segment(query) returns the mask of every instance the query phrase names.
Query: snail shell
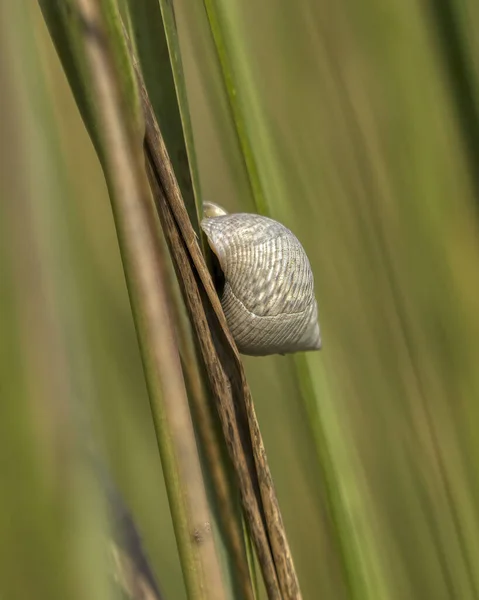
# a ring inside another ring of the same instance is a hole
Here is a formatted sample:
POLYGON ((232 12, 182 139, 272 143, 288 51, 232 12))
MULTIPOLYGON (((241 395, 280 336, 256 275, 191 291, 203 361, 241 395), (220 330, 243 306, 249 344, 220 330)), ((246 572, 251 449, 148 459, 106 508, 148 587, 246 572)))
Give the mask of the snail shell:
POLYGON ((301 244, 291 231, 276 221, 260 215, 243 213, 227 214, 221 207, 208 203, 205 207, 205 212, 208 216, 202 220, 201 226, 218 261, 224 277, 224 287, 220 293, 222 306, 230 329, 240 353, 259 356, 278 353, 282 354, 321 349, 321 342, 317 304, 314 293, 314 281, 309 261, 301 244))

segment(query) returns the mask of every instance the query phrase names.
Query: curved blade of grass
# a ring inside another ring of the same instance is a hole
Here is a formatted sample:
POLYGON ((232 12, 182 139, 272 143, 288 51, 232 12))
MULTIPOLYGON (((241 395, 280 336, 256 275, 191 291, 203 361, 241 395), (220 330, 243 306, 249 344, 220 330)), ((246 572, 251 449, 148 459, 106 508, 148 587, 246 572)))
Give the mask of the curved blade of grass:
MULTIPOLYGON (((107 314, 114 312, 118 297, 105 279, 104 272, 97 275, 94 263, 89 261, 86 240, 80 214, 88 203, 95 204, 94 199, 85 197, 84 188, 78 193, 77 181, 91 191, 95 189, 94 180, 86 177, 89 167, 83 162, 84 154, 78 151, 82 138, 86 143, 92 162, 96 157, 87 140, 88 134, 82 130, 83 125, 75 110, 72 123, 68 110, 57 110, 67 98, 68 106, 74 107, 74 100, 72 96, 38 5, 32 4, 35 35, 42 66, 41 76, 49 82, 50 93, 48 99, 61 151, 61 166, 56 167, 56 174, 67 172, 62 177, 62 191, 59 201, 62 210, 68 217, 68 222, 64 221, 61 232, 50 234, 53 239, 60 239, 62 235, 67 239, 70 251, 59 251, 61 255, 68 257, 73 254, 73 263, 68 271, 73 274, 75 291, 68 295, 72 309, 71 313, 80 324, 76 329, 75 339, 80 347, 75 356, 76 372, 82 364, 83 379, 91 384, 81 394, 77 394, 74 400, 75 424, 79 432, 78 437, 88 474, 104 505, 105 523, 110 525, 109 539, 105 536, 104 541, 109 555, 122 556, 124 561, 113 560, 107 565, 113 572, 113 580, 123 586, 123 591, 133 600, 145 594, 159 600, 161 596, 137 523, 119 490, 117 482, 111 478, 112 464, 106 462, 107 449, 104 438, 96 427, 101 419, 102 404, 109 401, 108 396, 117 396, 117 389, 105 391, 105 383, 108 379, 107 373, 113 361, 111 352, 105 352, 97 342, 98 336, 107 322, 103 320, 100 328, 94 321, 88 301, 91 289, 90 278, 92 274, 102 290, 107 314), (81 173, 74 171, 79 163, 84 165, 81 173), (89 330, 94 332, 94 342, 89 335, 89 330), (122 570, 122 563, 129 566, 126 570, 122 570)), ((61 281, 64 290, 68 280, 64 276, 61 281)), ((114 420, 109 420, 108 426, 114 428, 114 420)), ((165 578, 164 572, 161 568, 162 584, 165 578)), ((128 398, 128 392, 125 388, 122 392, 128 398)), ((96 301, 93 313, 99 305, 96 301)), ((115 330, 121 335, 121 327, 115 330)), ((91 238, 89 229, 87 239, 91 238)), ((114 415, 121 419, 123 415, 114 415)), ((132 344, 123 342, 128 347, 132 344)))
MULTIPOLYGON (((89 92, 89 109, 93 114, 95 139, 109 188, 129 293, 144 364, 152 411, 187 590, 190 598, 227 598, 210 525, 210 517, 196 444, 168 305, 169 300, 164 284, 164 267, 155 224, 155 216, 144 168, 142 142, 143 134, 135 107, 136 88, 129 79, 118 75, 125 64, 128 74, 130 68, 116 7, 110 2, 96 3, 88 0, 74 2, 48 3, 47 21, 62 22, 67 36, 71 33, 74 48, 82 69, 76 76, 89 92)), ((57 47, 62 56, 61 39, 57 47)))

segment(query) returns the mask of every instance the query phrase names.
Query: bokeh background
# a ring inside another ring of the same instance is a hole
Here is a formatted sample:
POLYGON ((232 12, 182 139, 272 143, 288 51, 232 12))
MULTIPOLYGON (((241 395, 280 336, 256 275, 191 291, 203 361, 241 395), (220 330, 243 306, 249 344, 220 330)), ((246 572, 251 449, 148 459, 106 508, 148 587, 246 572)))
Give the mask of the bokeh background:
MULTIPOLYGON (((478 44, 479 7, 473 0, 430 2, 417 1, 281 0, 217 2, 239 109, 257 170, 262 202, 255 204, 212 42, 200 25, 201 3, 183 0, 175 3, 202 196, 229 209, 266 212, 290 227, 304 244, 314 271, 323 338, 323 351, 305 356, 250 358, 244 360, 305 599, 479 599, 478 466, 479 323, 478 44)), ((0 223, 0 374, 0 479, 1 572, 6 600, 24 600, 36 589, 40 598, 114 597, 101 570, 107 560, 98 543, 106 505, 83 465, 78 437, 100 449, 134 517, 165 598, 186 598, 108 195, 99 163, 35 1, 4 8, 1 28, 0 223), (55 577, 48 576, 53 563, 58 566, 55 577)))

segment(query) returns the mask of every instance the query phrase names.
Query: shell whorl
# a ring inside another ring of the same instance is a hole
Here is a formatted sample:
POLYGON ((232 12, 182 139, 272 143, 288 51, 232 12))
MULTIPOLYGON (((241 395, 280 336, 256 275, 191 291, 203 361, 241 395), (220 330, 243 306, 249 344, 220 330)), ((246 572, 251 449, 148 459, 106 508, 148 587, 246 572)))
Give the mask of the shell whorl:
POLYGON ((291 231, 281 224, 269 218, 254 214, 239 213, 235 214, 221 214, 203 219, 201 225, 220 264, 225 280, 221 301, 229 327, 241 353, 253 355, 282 354, 310 350, 319 350, 321 343, 317 305, 314 293, 314 281, 309 261, 301 244, 291 231))

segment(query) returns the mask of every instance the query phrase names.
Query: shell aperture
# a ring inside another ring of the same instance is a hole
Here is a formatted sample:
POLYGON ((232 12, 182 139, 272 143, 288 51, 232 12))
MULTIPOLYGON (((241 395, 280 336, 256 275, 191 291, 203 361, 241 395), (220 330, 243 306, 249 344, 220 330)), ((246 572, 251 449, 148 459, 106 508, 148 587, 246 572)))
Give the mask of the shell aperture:
POLYGON ((240 352, 249 355, 283 354, 321 349, 321 342, 317 304, 314 293, 314 281, 309 261, 301 244, 291 231, 276 221, 260 215, 244 213, 235 213, 203 218, 201 225, 218 260, 225 279, 221 297, 221 303, 230 329, 240 352))

